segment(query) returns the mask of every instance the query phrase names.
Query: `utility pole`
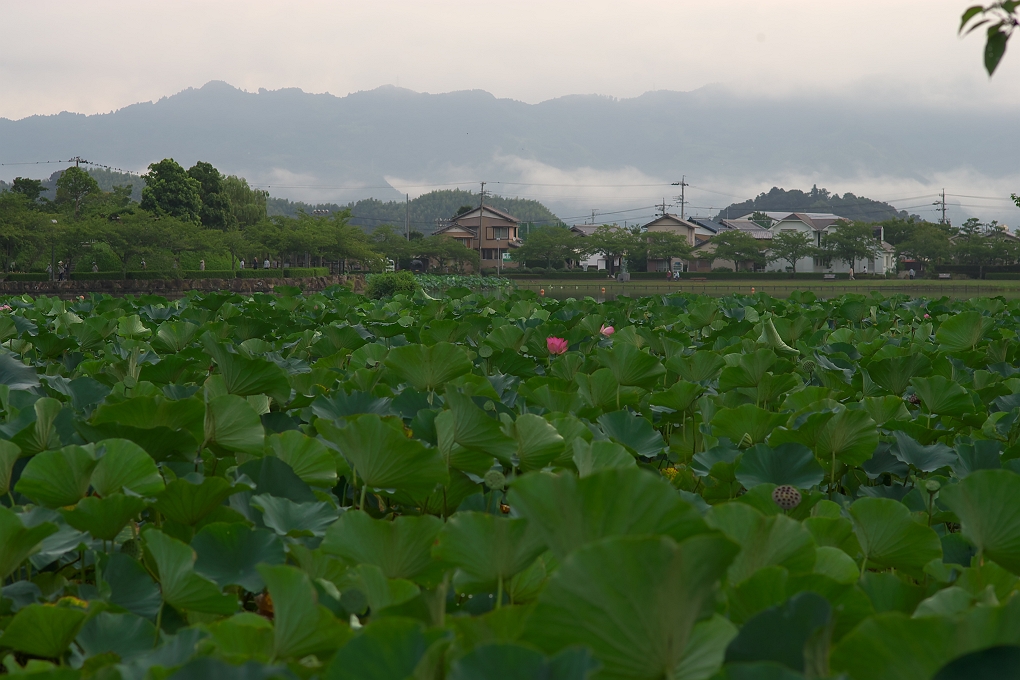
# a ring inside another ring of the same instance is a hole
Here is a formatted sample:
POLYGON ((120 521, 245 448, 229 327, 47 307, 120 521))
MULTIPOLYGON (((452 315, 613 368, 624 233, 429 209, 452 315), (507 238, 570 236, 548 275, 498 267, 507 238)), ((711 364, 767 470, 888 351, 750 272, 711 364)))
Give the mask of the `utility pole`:
POLYGON ((679 186, 681 189, 681 195, 678 197, 673 197, 679 201, 681 210, 681 219, 684 219, 685 211, 685 187, 690 185, 685 182, 685 174, 680 182, 673 182, 671 186, 679 186))
POLYGON ((481 182, 479 215, 478 236, 479 267, 478 274, 481 275, 482 261, 482 244, 484 232, 483 216, 484 212, 485 182, 481 182))
POLYGON ((410 241, 409 230, 409 194, 405 194, 406 207, 405 212, 405 235, 407 240, 410 241))
POLYGON ((594 225, 595 223, 595 218, 597 214, 597 209, 592 209, 591 212, 591 224, 594 225))
POLYGON ((945 190, 944 187, 940 195, 940 200, 933 202, 933 205, 937 207, 941 212, 940 224, 948 224, 946 216, 946 207, 945 190))
POLYGON ((656 206, 659 210, 660 216, 665 216, 666 214, 666 205, 664 197, 663 196, 661 204, 656 206))

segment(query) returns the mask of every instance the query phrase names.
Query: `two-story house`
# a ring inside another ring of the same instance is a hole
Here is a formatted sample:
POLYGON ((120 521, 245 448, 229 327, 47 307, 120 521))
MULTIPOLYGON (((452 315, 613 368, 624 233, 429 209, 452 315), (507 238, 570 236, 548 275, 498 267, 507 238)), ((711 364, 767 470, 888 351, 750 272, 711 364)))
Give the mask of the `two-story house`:
POLYGON ((519 247, 521 243, 518 232, 519 220, 505 212, 489 206, 484 206, 464 212, 434 231, 434 235, 442 235, 458 241, 471 250, 480 251, 481 268, 490 268, 499 266, 508 267, 516 267, 517 263, 509 259, 510 249, 519 247))
MULTIPOLYGON (((717 233, 717 226, 710 223, 700 222, 685 219, 673 214, 667 213, 656 218, 642 227, 643 232, 662 232, 678 234, 686 239, 688 244, 693 248, 710 239, 717 233)), ((659 259, 649 258, 647 265, 647 271, 651 272, 682 271, 691 270, 692 258, 673 257, 669 259, 659 259)))

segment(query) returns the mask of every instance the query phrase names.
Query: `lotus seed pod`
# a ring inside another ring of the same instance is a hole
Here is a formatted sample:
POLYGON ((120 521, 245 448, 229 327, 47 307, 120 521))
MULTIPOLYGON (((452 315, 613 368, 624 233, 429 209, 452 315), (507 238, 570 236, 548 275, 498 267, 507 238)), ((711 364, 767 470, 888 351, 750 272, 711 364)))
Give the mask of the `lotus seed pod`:
POLYGON ((801 501, 801 494, 797 489, 789 485, 782 485, 775 488, 772 494, 772 499, 778 506, 784 510, 789 510, 798 506, 801 501))
POLYGON ((503 473, 497 470, 489 470, 484 476, 484 482, 489 489, 503 489, 506 484, 506 479, 503 473))
POLYGON ((929 480, 925 482, 925 488, 931 495, 939 491, 941 487, 941 483, 936 480, 929 480))

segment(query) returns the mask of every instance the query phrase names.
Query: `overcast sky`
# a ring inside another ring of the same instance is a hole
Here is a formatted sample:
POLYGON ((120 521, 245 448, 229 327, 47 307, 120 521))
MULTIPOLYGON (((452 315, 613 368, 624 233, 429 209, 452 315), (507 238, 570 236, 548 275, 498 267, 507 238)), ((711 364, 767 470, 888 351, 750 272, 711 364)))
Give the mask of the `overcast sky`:
POLYGON ((629 98, 654 89, 690 90, 712 83, 768 94, 872 93, 897 100, 959 105, 1020 107, 1020 45, 1015 46, 991 81, 981 67, 982 36, 956 37, 960 12, 973 0, 508 0, 238 1, 211 1, 8 0, 0 24, 0 117, 16 118, 62 111, 103 112, 167 95, 216 79, 250 90, 292 87, 341 95, 390 83, 428 93, 475 88, 532 103, 567 94, 595 93, 629 98))

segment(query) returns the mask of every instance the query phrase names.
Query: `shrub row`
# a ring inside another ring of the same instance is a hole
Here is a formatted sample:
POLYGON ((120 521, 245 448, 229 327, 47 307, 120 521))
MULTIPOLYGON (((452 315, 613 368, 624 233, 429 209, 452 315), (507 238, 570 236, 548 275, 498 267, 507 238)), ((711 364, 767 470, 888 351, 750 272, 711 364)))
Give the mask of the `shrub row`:
POLYGON ((18 272, 8 274, 5 278, 5 280, 12 281, 49 281, 49 274, 45 272, 18 272))
MULTIPOLYGON (((795 274, 786 272, 748 272, 714 271, 712 272, 688 272, 680 274, 680 280, 699 278, 714 280, 823 280, 826 273, 816 272, 799 272, 795 274)), ((531 279, 535 278, 577 280, 604 279, 609 276, 605 270, 597 272, 568 272, 561 270, 551 271, 547 274, 532 269, 531 273, 507 273, 506 276, 513 279, 531 279)), ((666 272, 630 272, 631 280, 639 281, 658 280, 665 280, 666 272)), ((847 278, 847 273, 837 273, 838 278, 843 279, 847 278)), ((866 278, 875 278, 873 275, 866 278)))
MULTIPOLYGON (((129 271, 125 274, 118 271, 92 272, 72 272, 69 277, 73 280, 93 281, 98 280, 128 280, 187 279, 221 279, 244 278, 298 278, 330 275, 328 268, 289 268, 287 269, 249 269, 233 271, 229 270, 155 270, 129 271)), ((24 281, 49 280, 48 273, 12 273, 5 278, 11 281, 24 281)))

